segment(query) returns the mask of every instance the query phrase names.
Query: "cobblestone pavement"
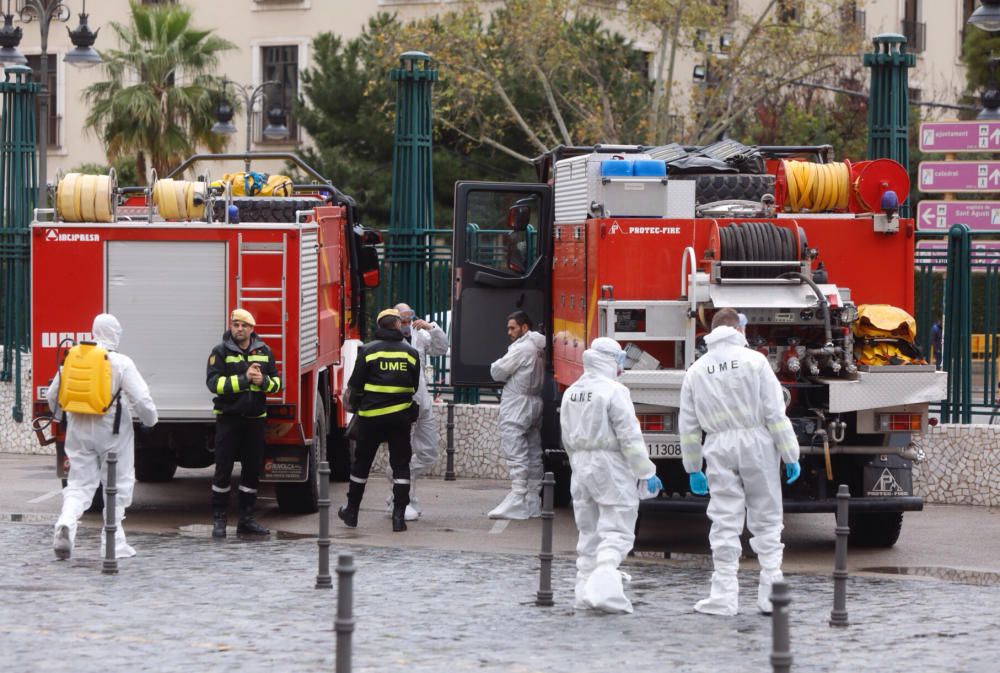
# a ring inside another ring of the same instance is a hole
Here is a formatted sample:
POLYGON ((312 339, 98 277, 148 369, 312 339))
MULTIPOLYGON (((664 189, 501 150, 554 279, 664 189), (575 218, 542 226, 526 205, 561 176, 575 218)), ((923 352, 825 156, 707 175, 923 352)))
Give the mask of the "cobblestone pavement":
MULTIPOLYGON (((202 671, 333 671, 336 591, 314 589, 317 549, 314 539, 280 539, 263 542, 218 541, 199 535, 129 535, 140 555, 121 561, 118 576, 102 576, 98 530, 81 528, 74 559, 61 563, 52 558, 50 527, 38 524, 0 523, 0 669, 6 673, 117 671, 197 672, 202 671)), ((351 551, 356 557, 354 671, 482 671, 570 673, 633 671, 770 671, 770 619, 756 614, 754 577, 743 575, 741 615, 731 620, 694 614, 690 607, 707 589, 709 574, 702 564, 631 559, 623 567, 634 577, 628 589, 637 609, 633 616, 608 616, 575 612, 569 607, 574 569, 571 557, 559 556, 553 565, 557 607, 540 609, 531 604, 537 584, 537 558, 519 555, 335 545, 333 552, 351 551)), ((994 672, 1000 657, 1000 588, 929 579, 851 577, 848 593, 851 627, 836 631, 827 625, 833 595, 829 577, 791 574, 793 670, 803 672, 994 672)))

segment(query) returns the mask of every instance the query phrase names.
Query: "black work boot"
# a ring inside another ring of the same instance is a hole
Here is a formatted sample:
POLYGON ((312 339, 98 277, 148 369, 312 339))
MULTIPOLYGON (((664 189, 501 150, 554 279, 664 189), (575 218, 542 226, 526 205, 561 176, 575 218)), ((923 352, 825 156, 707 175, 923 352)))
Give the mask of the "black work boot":
POLYGON ((215 510, 213 513, 213 521, 212 538, 225 538, 227 534, 227 514, 225 510, 215 510))
POLYGON ((359 511, 359 507, 358 507, 349 503, 348 504, 339 508, 338 513, 338 517, 344 522, 347 527, 353 528, 357 527, 359 511))
POLYGON ((253 516, 252 509, 242 509, 237 528, 237 535, 250 535, 265 536, 269 535, 270 531, 258 523, 253 516))
POLYGON ((405 520, 405 512, 406 504, 402 504, 394 503, 392 515, 392 528, 393 532, 402 532, 407 530, 407 526, 405 520))
POLYGON ((363 482, 352 481, 349 483, 348 492, 348 504, 338 509, 338 516, 349 528, 356 528, 361 502, 367 485, 363 482))

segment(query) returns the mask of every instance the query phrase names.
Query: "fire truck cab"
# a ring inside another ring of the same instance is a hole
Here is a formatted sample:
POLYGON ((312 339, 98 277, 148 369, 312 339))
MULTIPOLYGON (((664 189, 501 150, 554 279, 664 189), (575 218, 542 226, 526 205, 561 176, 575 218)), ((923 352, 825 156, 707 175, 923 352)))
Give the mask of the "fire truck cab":
POLYGON ((896 207, 909 191, 907 172, 892 161, 830 163, 828 147, 753 148, 767 169, 755 172, 667 173, 666 164, 691 155, 727 158, 747 148, 724 143, 708 148, 616 146, 560 147, 537 160, 540 182, 521 184, 459 182, 455 187, 452 383, 494 387, 488 366, 506 350, 505 319, 514 309, 526 310, 548 341, 543 441, 548 468, 557 473, 557 499, 568 501, 568 465, 558 439, 560 394, 582 374, 582 353, 598 335, 617 339, 629 358, 620 381, 629 388, 647 444, 666 490, 659 498, 642 502, 643 510, 704 511, 708 498, 691 495, 681 460, 677 415, 685 369, 701 354, 714 310, 731 306, 746 315, 748 345, 766 355, 783 386, 789 415, 801 445, 803 477, 783 490, 785 512, 834 512, 838 484, 850 486, 853 543, 890 547, 898 537, 904 511, 921 510, 923 501, 912 492, 911 466, 922 455, 914 439, 928 424, 928 403, 945 398, 947 375, 915 359, 905 364, 861 365, 855 352, 870 342, 855 335, 859 306, 879 303, 913 313, 913 221, 898 217, 896 207), (808 169, 827 190, 806 198, 795 176, 808 169))
MULTIPOLYGON (((149 385, 160 416, 159 425, 147 432, 136 432, 136 475, 139 481, 171 481, 177 467, 200 468, 214 464, 214 418, 211 393, 206 387, 206 361, 228 328, 228 316, 235 307, 246 307, 257 318, 256 333, 272 348, 285 389, 267 398, 267 445, 261 481, 274 483, 279 506, 283 512, 316 512, 318 495, 318 463, 329 459, 335 477, 345 479, 349 469, 349 444, 341 432, 348 423, 341 398, 357 347, 364 338, 364 289, 378 284, 377 234, 360 226, 355 202, 294 155, 283 156, 313 176, 314 184, 287 185, 278 196, 247 195, 233 196, 233 184, 214 185, 204 175, 193 181, 162 179, 145 187, 119 189, 103 176, 68 176, 60 182, 54 210, 38 210, 31 231, 31 293, 33 396, 36 416, 48 413, 44 395, 68 345, 88 338, 94 315, 112 312, 124 326, 120 350, 132 358, 149 385)), ((63 428, 54 424, 59 477, 67 475, 63 428)), ((183 164, 175 174, 198 162, 248 158, 241 155, 197 155, 183 164)))

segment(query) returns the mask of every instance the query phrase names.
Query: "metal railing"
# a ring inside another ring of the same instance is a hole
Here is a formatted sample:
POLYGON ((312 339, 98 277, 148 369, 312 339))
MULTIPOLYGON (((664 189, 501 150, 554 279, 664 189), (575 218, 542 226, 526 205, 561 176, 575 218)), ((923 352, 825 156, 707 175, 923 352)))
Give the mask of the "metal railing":
MULTIPOLYGON (((991 423, 1000 421, 1000 400, 998 396, 997 358, 1000 353, 1000 319, 997 309, 1000 304, 1000 250, 977 245, 974 241, 996 236, 988 232, 970 232, 963 225, 955 225, 948 236, 948 248, 941 241, 935 249, 918 248, 915 254, 917 342, 923 352, 928 355, 936 348, 931 336, 933 323, 943 317, 942 336, 943 353, 935 355, 936 364, 949 373, 948 398, 931 408, 940 413, 943 422, 971 423, 988 415, 991 423)), ((940 239, 940 233, 918 232, 916 237, 922 241, 940 239)))

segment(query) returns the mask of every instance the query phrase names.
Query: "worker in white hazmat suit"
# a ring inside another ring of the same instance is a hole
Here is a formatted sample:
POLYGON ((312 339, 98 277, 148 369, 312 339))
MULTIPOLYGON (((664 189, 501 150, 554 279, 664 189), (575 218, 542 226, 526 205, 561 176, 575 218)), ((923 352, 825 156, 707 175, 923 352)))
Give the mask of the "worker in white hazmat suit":
MULTIPOLYGON (((439 452, 439 437, 437 420, 433 410, 433 399, 429 390, 427 381, 428 357, 446 355, 449 345, 447 334, 435 323, 415 318, 415 313, 409 305, 401 303, 393 307, 401 314, 401 330, 405 338, 419 354, 420 381, 413 399, 419 406, 419 416, 412 426, 411 435, 412 458, 410 464, 410 501, 405 510, 405 521, 417 520, 421 513, 415 492, 416 479, 431 469, 437 460, 439 452)), ((391 491, 387 501, 387 514, 391 515, 393 503, 391 491)))
POLYGON ((505 355, 491 364, 491 375, 493 379, 504 384, 499 411, 499 427, 500 441, 506 457, 512 483, 510 492, 501 503, 487 514, 490 518, 521 520, 540 516, 541 507, 539 490, 543 474, 543 466, 541 442, 542 390, 544 379, 544 360, 545 336, 532 330, 532 321, 525 312, 518 310, 509 316, 507 322, 507 334, 511 342, 505 355))
MULTIPOLYGON (((135 556, 135 551, 127 542, 121 522, 127 507, 131 504, 135 480, 134 459, 134 437, 130 409, 134 409, 141 424, 150 428, 159 421, 156 408, 146 383, 129 357, 117 352, 123 328, 112 314, 100 314, 93 320, 92 335, 97 345, 107 350, 112 372, 112 393, 122 392, 119 432, 114 434, 116 404, 112 404, 104 415, 67 412, 68 424, 64 448, 70 464, 61 513, 55 525, 53 546, 56 558, 68 559, 73 551, 78 521, 90 504, 98 486, 106 481, 106 457, 112 450, 117 453, 115 514, 116 520, 116 558, 135 556)), ((60 376, 58 371, 47 391, 47 400, 50 408, 58 417, 61 412, 58 403, 60 376)), ((101 535, 102 555, 105 536, 101 535)))
POLYGON ((619 565, 632 548, 641 489, 654 495, 662 488, 646 446, 628 389, 616 380, 623 370, 626 354, 614 339, 599 337, 583 355, 584 374, 563 393, 560 413, 561 437, 572 467, 571 492, 576 523, 579 530, 575 608, 596 608, 608 612, 632 612, 632 605, 624 593, 619 565))
POLYGON ((738 613, 738 565, 741 552, 740 536, 745 522, 751 534, 750 545, 758 557, 760 569, 757 604, 762 613, 771 613, 771 586, 782 579, 782 500, 779 456, 784 463, 789 484, 799 477, 799 443, 786 415, 782 389, 765 356, 749 348, 739 325, 739 315, 732 309, 720 309, 712 319, 712 332, 704 338, 708 349, 687 371, 682 385, 679 424, 683 464, 690 477, 692 493, 710 495, 707 513, 712 522, 710 536, 714 567, 709 597, 694 605, 697 612, 730 616, 738 613), (707 466, 707 476, 701 472, 703 456, 707 466))

